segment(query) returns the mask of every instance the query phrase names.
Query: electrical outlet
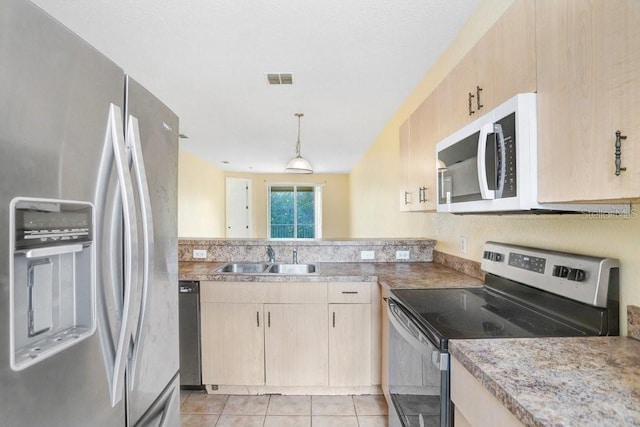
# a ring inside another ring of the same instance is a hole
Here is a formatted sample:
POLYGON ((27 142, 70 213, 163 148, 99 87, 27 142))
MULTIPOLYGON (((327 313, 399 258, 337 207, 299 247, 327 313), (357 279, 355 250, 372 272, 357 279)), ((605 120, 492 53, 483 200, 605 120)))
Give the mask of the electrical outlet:
POLYGON ((373 251, 361 251, 361 260, 371 260, 375 259, 375 252, 373 251))
POLYGON ((396 259, 399 260, 409 260, 410 256, 410 252, 409 251, 405 251, 397 250, 396 253, 396 259))
POLYGON ((467 241, 465 236, 461 236, 460 239, 460 252, 464 254, 466 254, 467 250, 467 241))
POLYGON ((207 257, 207 250, 205 249, 197 250, 199 249, 194 249, 193 252, 193 258, 196 259, 206 259, 207 257))

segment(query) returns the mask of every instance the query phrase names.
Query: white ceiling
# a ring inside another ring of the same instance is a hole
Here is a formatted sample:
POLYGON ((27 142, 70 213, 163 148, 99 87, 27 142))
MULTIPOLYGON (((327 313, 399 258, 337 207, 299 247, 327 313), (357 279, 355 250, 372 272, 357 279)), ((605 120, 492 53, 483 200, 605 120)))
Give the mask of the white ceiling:
POLYGON ((304 113, 301 124, 302 155, 310 161, 316 173, 344 173, 349 172, 476 9, 481 0, 226 0, 32 0, 113 60, 160 98, 180 116, 180 131, 190 138, 181 140, 181 147, 226 171, 283 173, 286 162, 294 156, 297 127, 296 111, 304 113), (293 86, 272 86, 267 84, 265 73, 293 73, 293 86))

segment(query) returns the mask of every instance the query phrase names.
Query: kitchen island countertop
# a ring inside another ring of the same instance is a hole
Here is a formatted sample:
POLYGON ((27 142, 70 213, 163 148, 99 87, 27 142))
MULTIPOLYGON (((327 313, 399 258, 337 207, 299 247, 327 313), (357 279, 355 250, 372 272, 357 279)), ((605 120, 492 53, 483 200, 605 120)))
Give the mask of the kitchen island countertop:
POLYGON ((552 338, 457 340, 450 340, 450 352, 479 382, 525 425, 538 426, 623 426, 640 425, 640 341, 627 337, 582 337, 578 338, 552 338))
POLYGON ((318 274, 308 275, 252 274, 241 274, 217 273, 213 271, 225 262, 208 262, 184 261, 179 263, 179 280, 242 281, 271 281, 275 282, 292 281, 376 281, 387 288, 403 288, 422 287, 426 288, 453 287, 475 287, 482 286, 482 281, 437 263, 429 262, 373 263, 315 263, 318 267, 318 274))

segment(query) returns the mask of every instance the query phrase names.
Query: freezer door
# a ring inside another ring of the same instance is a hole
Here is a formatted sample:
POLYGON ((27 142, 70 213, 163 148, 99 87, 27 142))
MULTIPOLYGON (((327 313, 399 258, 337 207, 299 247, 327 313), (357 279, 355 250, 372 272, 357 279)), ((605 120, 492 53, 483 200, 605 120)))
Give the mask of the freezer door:
POLYGON ((131 169, 138 202, 139 234, 140 303, 128 369, 128 415, 129 425, 136 425, 150 408, 158 405, 159 400, 166 401, 171 408, 166 411, 170 414, 179 414, 179 387, 168 387, 177 377, 179 368, 178 309, 177 250, 177 177, 178 155, 178 118, 169 108, 128 75, 126 81, 126 111, 125 116, 127 145, 131 155, 131 169), (166 393, 178 394, 167 400, 166 393))
POLYGON ((94 203, 100 160, 102 156, 111 105, 123 106, 123 71, 105 57, 26 0, 2 0, 0 4, 0 222, 3 226, 0 235, 0 365, 0 424, 12 426, 116 426, 124 424, 125 402, 122 398, 112 406, 109 368, 101 340, 105 333, 104 323, 98 318, 98 330, 88 338, 40 362, 18 371, 11 369, 9 357, 10 269, 9 213, 11 200, 18 197, 73 200, 86 203, 94 203))

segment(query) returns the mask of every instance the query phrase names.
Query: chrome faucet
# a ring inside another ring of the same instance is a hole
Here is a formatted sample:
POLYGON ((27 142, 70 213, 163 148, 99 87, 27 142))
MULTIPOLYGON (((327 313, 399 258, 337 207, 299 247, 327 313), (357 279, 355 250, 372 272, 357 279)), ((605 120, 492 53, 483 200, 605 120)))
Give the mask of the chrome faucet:
POLYGON ((275 253, 271 245, 268 245, 267 248, 267 252, 269 259, 269 263, 274 263, 276 262, 275 253))
POLYGON ((293 249, 293 264, 297 264, 298 263, 297 254, 297 249, 293 249))

